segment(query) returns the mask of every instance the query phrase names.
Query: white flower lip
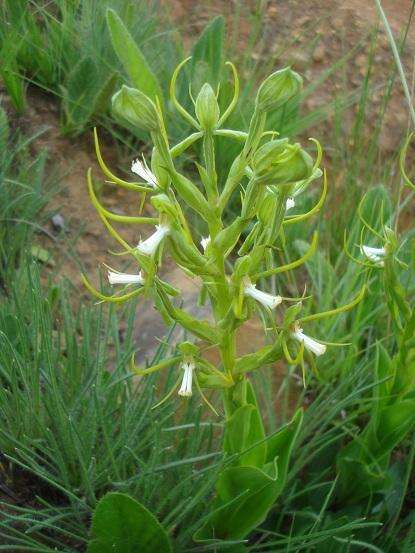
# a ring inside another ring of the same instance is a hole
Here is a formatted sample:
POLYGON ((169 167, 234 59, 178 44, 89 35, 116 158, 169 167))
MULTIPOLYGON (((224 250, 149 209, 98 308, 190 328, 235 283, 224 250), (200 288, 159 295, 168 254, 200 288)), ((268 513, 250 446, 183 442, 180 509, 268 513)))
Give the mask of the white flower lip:
POLYGON ((184 371, 184 373, 182 381, 181 386, 178 392, 179 396, 188 397, 192 396, 192 387, 193 371, 195 368, 194 362, 182 362, 181 367, 184 371))
POLYGON ((137 274, 117 273, 119 272, 108 271, 108 280, 111 285, 118 284, 137 284, 144 285, 144 279, 141 272, 137 274))
POLYGON ((295 202, 294 198, 290 197, 286 199, 286 209, 287 211, 295 207, 295 202))
POLYGON ((245 286, 244 290, 244 294, 251 297, 269 309, 273 309, 279 305, 282 301, 281 296, 275 296, 257 289, 255 285, 250 283, 245 286))
POLYGON ((362 244, 361 249, 362 254, 366 256, 369 260, 382 266, 383 264, 383 258, 386 254, 386 251, 384 247, 380 248, 376 248, 364 245, 363 246, 362 244))
POLYGON ((209 236, 207 237, 202 237, 200 243, 204 251, 206 251, 207 246, 209 245, 211 241, 211 237, 209 236))
POLYGON ((152 256, 161 242, 170 231, 170 229, 168 225, 161 224, 156 226, 156 231, 148 238, 144 241, 140 241, 140 242, 137 246, 137 250, 141 253, 148 256, 152 256))
POLYGON ((153 188, 157 188, 157 180, 155 176, 151 171, 146 162, 143 155, 141 162, 139 159, 135 159, 132 163, 131 167, 131 171, 140 176, 146 183, 150 184, 153 188))
POLYGON ((327 347, 324 345, 303 333, 303 328, 302 330, 297 323, 291 336, 299 342, 303 342, 305 348, 313 353, 317 356, 323 355, 326 351, 327 347))

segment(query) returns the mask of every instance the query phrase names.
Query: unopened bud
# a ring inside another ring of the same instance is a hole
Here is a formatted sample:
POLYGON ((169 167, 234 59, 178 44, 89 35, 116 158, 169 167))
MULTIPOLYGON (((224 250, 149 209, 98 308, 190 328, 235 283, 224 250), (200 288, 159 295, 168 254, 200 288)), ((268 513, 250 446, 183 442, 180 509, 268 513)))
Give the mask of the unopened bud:
POLYGON ((259 148, 254 157, 252 163, 253 170, 258 183, 277 185, 289 184, 304 180, 311 176, 313 168, 313 161, 310 155, 301 148, 299 144, 290 145, 287 140, 273 140, 259 148))
POLYGON ((112 97, 112 108, 114 113, 119 117, 125 120, 133 126, 151 132, 159 129, 159 119, 156 107, 150 98, 137 89, 123 85, 121 89, 112 97))
POLYGON ((256 175, 260 175, 268 171, 274 162, 279 158, 280 154, 283 154, 288 144, 288 138, 282 138, 284 139, 272 140, 262 145, 255 153, 252 160, 252 166, 256 175))
POLYGON ((309 178, 311 176, 313 168, 313 161, 311 157, 307 152, 300 148, 299 148, 291 158, 276 166, 272 173, 276 183, 278 184, 293 183, 309 178))
POLYGON ((291 98, 299 92, 302 86, 302 79, 300 75, 295 72, 288 67, 273 73, 264 80, 257 93, 256 102, 258 109, 265 111, 274 110, 278 108, 287 102, 291 98))
POLYGON ((210 130, 214 128, 218 122, 220 114, 219 107, 216 97, 212 88, 207 82, 202 87, 196 99, 195 108, 197 118, 202 128, 206 130, 210 130))

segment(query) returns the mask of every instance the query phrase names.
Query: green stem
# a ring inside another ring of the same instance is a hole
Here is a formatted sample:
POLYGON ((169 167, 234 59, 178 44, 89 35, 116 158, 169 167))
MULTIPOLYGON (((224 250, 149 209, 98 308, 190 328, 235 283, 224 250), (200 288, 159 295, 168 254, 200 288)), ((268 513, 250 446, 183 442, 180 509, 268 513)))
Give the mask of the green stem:
POLYGON ((214 138, 212 132, 207 130, 204 134, 203 139, 203 152, 205 161, 205 165, 208 178, 206 184, 206 192, 208 201, 216 203, 218 196, 217 181, 217 177, 215 165, 215 157, 214 138))

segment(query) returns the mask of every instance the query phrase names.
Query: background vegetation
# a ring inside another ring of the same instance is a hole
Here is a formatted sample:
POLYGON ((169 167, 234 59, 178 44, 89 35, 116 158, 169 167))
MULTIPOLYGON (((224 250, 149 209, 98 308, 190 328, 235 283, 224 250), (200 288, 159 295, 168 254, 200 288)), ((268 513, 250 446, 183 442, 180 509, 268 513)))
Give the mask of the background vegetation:
MULTIPOLYGON (((65 196, 65 174, 74 170, 60 161, 72 147, 93 153, 88 131, 97 123, 115 166, 126 168, 136 149, 146 150, 146 137, 119 126, 110 116, 109 100, 117 85, 130 79, 113 50, 105 22, 105 10, 110 6, 122 17, 163 91, 169 131, 173 143, 187 132, 168 102, 168 83, 176 64, 190 51, 193 57, 179 93, 184 102, 190 83, 194 94, 206 78, 214 85, 221 82, 220 103, 227 103, 230 84, 224 61, 231 58, 241 69, 243 91, 231 125, 245 130, 252 110, 253 87, 270 71, 288 61, 301 42, 293 31, 283 42, 284 46, 269 52, 269 19, 274 2, 236 3, 230 17, 214 17, 222 6, 207 10, 213 17, 190 31, 155 2, 55 0, 49 2, 7 0, 1 5, 0 44, 2 103, 0 114, 0 550, 51 552, 85 551, 90 535, 91 516, 100 498, 109 490, 125 493, 141 502, 163 525, 176 551, 239 551, 235 542, 200 546, 192 537, 206 519, 217 475, 226 461, 219 456, 222 425, 196 397, 184 405, 168 401, 156 410, 150 409, 170 386, 174 374, 161 381, 150 377, 136 382, 128 371, 131 354, 140 346, 135 317, 143 307, 133 303, 123 310, 94 305, 80 290, 76 274, 95 265, 95 252, 104 242, 77 223, 76 201, 88 202, 82 176, 76 172, 78 196, 65 196), (40 112, 34 106, 58 111, 52 136, 40 112), (63 221, 50 218, 63 213, 63 221)), ((328 342, 346 342, 352 345, 331 350, 308 375, 304 390, 289 367, 269 368, 254 376, 267 417, 267 433, 274 433, 301 404, 305 408, 304 423, 289 470, 286 488, 265 523, 250 536, 248 551, 415 552, 415 525, 413 483, 414 427, 389 414, 385 419, 377 419, 390 365, 405 348, 405 362, 413 362, 413 329, 405 318, 397 325, 403 303, 413 307, 413 192, 403 188, 398 157, 412 124, 401 91, 402 81, 393 57, 379 59, 378 42, 383 36, 375 18, 364 34, 315 78, 308 80, 300 103, 296 100, 275 115, 270 127, 304 142, 311 131, 325 145, 330 187, 328 205, 312 224, 286 232, 290 255, 294 258, 307 247, 303 239, 319 228, 323 246, 296 281, 278 279, 273 285, 291 295, 300 294, 307 279, 313 283, 313 308, 323 311, 356 295, 366 277, 344 250, 344 230, 348 249, 356 255, 362 225, 356 207, 364 194, 363 219, 380 232, 380 221, 399 231, 399 259, 408 266, 395 266, 394 298, 380 272, 369 273, 369 293, 356 310, 333 325, 331 321, 317 327, 328 342), (343 450, 354 443, 364 444, 365 454, 358 461, 368 472, 358 478, 378 477, 379 488, 355 493, 345 475, 343 450), (403 431, 389 438, 389 462, 366 440, 367 432, 381 432, 379 420, 403 431), (393 146, 386 151, 382 142, 389 112, 398 94, 401 117, 393 146), (349 69, 361 46, 366 54, 355 88, 348 89, 349 69), (341 90, 316 107, 312 100, 332 89, 339 82, 341 90), (382 64, 381 78, 375 69, 382 64)), ((411 10, 396 34, 400 62, 406 70, 406 51, 411 52, 411 10)), ((173 328, 148 361, 162 360, 172 346, 173 328)), ((294 60, 306 74, 316 62, 318 43, 310 44, 314 57, 294 60)), ((235 152, 222 149, 222 178, 235 152)), ((412 158, 409 147, 406 163, 409 176, 412 158)), ((103 197, 119 203, 102 188, 103 197)), ((316 14, 309 25, 317 24, 321 15, 316 14)))

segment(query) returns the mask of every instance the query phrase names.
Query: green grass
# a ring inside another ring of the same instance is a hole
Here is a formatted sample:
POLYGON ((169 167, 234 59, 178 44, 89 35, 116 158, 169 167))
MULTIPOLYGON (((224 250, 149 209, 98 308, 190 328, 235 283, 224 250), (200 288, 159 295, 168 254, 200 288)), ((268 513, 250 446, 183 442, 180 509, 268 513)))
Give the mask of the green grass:
POLYGON ((0 50, 3 61, 1 75, 17 110, 23 111, 25 104, 24 90, 29 82, 57 96, 61 101, 62 132, 76 135, 107 112, 110 98, 119 79, 121 68, 115 57, 106 25, 105 12, 109 5, 130 23, 133 37, 146 53, 151 65, 155 65, 159 79, 166 83, 166 74, 177 59, 175 44, 169 38, 169 31, 158 31, 157 2, 131 2, 124 0, 108 0, 100 2, 89 0, 70 2, 55 0, 46 3, 29 0, 6 0, 0 10, 0 50))
POLYGON ((6 113, 0 107, 0 277, 3 287, 14 278, 14 271, 18 266, 27 246, 31 241, 35 233, 49 233, 42 225, 45 215, 45 210, 48 200, 48 194, 45 190, 45 172, 46 152, 34 159, 30 154, 30 144, 37 136, 27 138, 18 133, 11 133, 6 113))

